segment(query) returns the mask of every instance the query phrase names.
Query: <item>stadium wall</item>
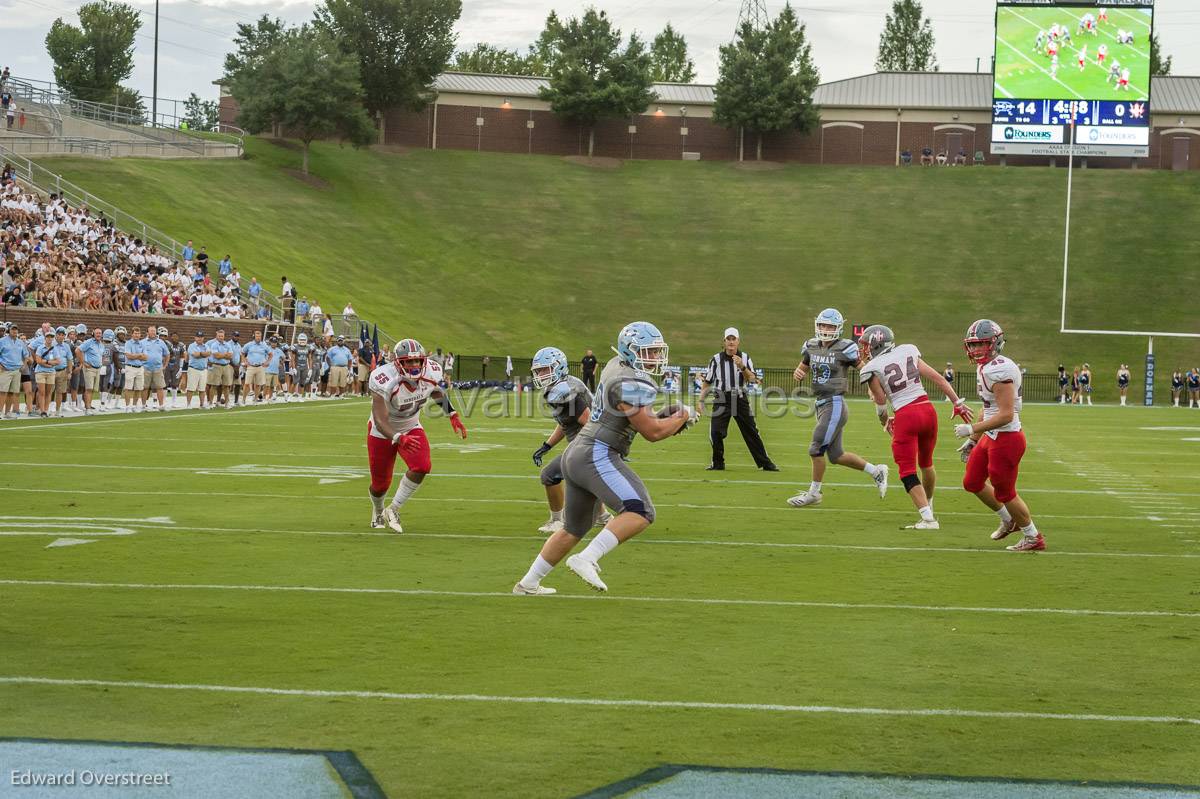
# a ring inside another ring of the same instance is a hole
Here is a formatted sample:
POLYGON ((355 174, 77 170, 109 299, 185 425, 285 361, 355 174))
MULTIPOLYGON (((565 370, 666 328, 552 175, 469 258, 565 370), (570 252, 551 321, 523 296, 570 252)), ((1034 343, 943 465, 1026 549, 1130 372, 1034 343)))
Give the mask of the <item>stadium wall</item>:
POLYGON ((113 313, 43 308, 0 306, 0 321, 17 323, 23 332, 30 334, 44 322, 48 322, 55 326, 85 324, 89 331, 95 328, 110 329, 122 325, 130 329, 134 326, 145 328, 150 325, 167 327, 168 335, 178 332, 183 339, 190 341, 197 330, 203 330, 206 336, 214 336, 217 329, 224 329, 230 336, 233 331, 240 331, 243 341, 251 340, 254 330, 265 330, 272 326, 282 338, 290 340, 292 336, 292 325, 280 323, 268 323, 197 316, 180 316, 165 314, 113 313))
MULTIPOLYGON (((809 133, 782 132, 763 135, 763 157, 768 160, 807 164, 896 166, 903 151, 912 152, 916 164, 924 147, 953 156, 955 140, 973 162, 974 153, 982 152, 985 164, 996 165, 1002 160, 990 151, 990 113, 978 110, 823 107, 820 127, 809 133)), ((587 130, 553 115, 547 103, 531 98, 442 93, 435 102, 417 111, 394 109, 383 115, 384 144, 408 147, 549 155, 586 155, 587 130)), ((701 160, 729 161, 738 159, 738 133, 715 124, 711 118, 711 106, 689 106, 684 116, 679 105, 664 103, 628 120, 604 120, 596 128, 595 155, 613 158, 679 160, 687 153, 698 153, 701 160)), ((1189 170, 1200 170, 1200 117, 1156 118, 1152 131, 1148 158, 1090 158, 1087 167, 1173 169, 1175 138, 1189 140, 1189 170)), ((1048 166, 1056 162, 1050 157, 1008 155, 1003 162, 1011 166, 1048 166)), ((237 101, 227 95, 221 97, 221 120, 233 123, 237 115, 237 101)), ((748 135, 744 144, 747 159, 754 158, 755 138, 748 135)))

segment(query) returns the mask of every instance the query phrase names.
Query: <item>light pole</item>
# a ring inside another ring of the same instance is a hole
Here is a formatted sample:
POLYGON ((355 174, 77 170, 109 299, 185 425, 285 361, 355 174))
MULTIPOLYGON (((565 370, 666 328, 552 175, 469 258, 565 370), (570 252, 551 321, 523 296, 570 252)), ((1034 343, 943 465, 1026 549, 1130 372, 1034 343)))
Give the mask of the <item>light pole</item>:
POLYGON ((159 0, 155 0, 154 52, 153 59, 152 105, 152 112, 151 127, 157 127, 157 90, 158 56, 159 20, 159 0))

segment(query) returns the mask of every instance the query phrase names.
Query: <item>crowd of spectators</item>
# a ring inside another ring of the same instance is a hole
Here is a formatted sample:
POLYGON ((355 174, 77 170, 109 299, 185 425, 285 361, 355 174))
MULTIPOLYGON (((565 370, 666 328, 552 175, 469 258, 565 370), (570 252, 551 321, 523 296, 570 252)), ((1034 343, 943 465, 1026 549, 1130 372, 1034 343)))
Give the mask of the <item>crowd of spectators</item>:
POLYGON ((219 330, 210 338, 200 330, 188 337, 185 323, 175 322, 173 332, 161 324, 88 330, 84 324, 54 327, 45 322, 29 336, 15 324, 5 323, 0 331, 0 418, 64 416, 112 412, 163 411, 190 408, 228 408, 256 403, 302 401, 306 399, 365 396, 370 369, 383 361, 371 342, 348 340, 343 336, 310 338, 302 332, 290 343, 256 329, 250 341, 242 342, 240 332, 219 330))

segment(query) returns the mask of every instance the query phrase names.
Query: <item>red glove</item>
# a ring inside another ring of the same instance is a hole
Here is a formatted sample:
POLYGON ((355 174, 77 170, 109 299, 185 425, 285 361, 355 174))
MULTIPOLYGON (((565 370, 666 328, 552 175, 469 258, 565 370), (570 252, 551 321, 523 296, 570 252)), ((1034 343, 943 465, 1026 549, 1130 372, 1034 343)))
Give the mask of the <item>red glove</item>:
POLYGON ((419 438, 410 434, 403 434, 399 440, 399 447, 402 452, 409 455, 414 455, 420 450, 420 443, 419 438))
POLYGON ((467 430, 465 426, 462 422, 457 411, 450 415, 450 422, 453 430, 459 434, 464 441, 467 437, 467 430))
POLYGON ((973 418, 973 413, 969 406, 964 402, 960 402, 954 406, 952 414, 952 420, 955 418, 962 418, 966 423, 970 423, 973 418))
POLYGON ((885 424, 885 429, 889 436, 894 436, 894 417, 890 417, 885 424))

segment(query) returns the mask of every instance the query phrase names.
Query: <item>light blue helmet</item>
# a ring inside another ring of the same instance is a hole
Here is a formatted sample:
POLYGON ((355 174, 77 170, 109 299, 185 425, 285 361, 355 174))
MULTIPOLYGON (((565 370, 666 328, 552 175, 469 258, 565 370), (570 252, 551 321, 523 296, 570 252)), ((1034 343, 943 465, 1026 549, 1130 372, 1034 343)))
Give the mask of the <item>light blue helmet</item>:
POLYGON ((613 348, 622 362, 634 368, 656 375, 661 375, 668 364, 668 347, 660 331, 651 323, 641 321, 628 324, 618 333, 617 346, 613 348))
POLYGON ((75 326, 75 333, 82 335, 87 333, 87 327, 84 323, 80 323, 75 326))
POLYGON ((545 389, 563 380, 569 374, 569 367, 566 355, 560 349, 553 347, 544 347, 537 352, 532 361, 532 377, 534 385, 539 389, 545 389))
POLYGON ((113 329, 105 329, 102 334, 102 340, 107 342, 111 342, 115 336, 113 329))
POLYGON ((843 315, 837 310, 833 308, 826 308, 817 315, 814 322, 815 335, 818 341, 826 342, 835 341, 841 337, 845 323, 843 315), (836 329, 831 332, 822 330, 822 326, 831 326, 836 329))

